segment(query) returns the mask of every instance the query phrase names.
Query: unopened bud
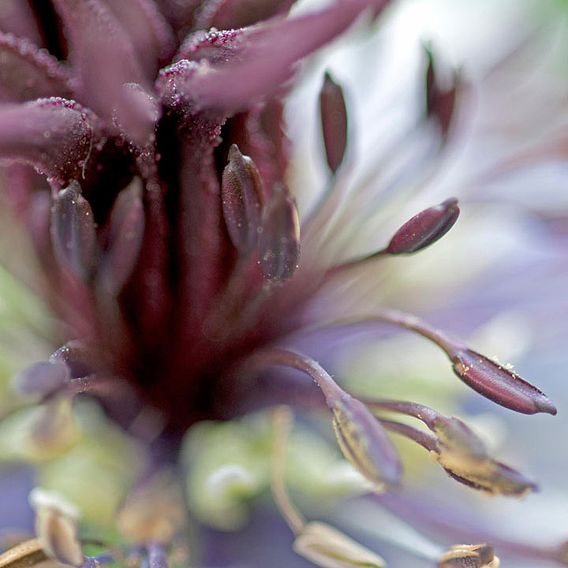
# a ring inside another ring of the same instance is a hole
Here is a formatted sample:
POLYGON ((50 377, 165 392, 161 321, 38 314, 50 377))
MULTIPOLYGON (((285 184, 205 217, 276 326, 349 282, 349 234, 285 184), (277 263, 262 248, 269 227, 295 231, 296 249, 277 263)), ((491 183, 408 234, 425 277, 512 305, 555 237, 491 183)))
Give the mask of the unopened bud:
POLYGON ((499 568, 500 563, 498 557, 494 556, 494 551, 492 547, 485 544, 477 545, 456 545, 451 547, 447 552, 442 555, 438 564, 438 568, 499 568))
POLYGON ((449 231, 458 219, 460 212, 457 199, 449 198, 440 204, 422 211, 413 217, 398 229, 385 249, 385 253, 394 255, 415 253, 435 243, 449 231))
POLYGON ((86 280, 90 277, 94 266, 96 250, 96 239, 95 224, 92 210, 87 200, 82 196, 79 184, 74 181, 66 188, 60 191, 54 198, 51 214, 51 236, 55 255, 61 266, 79 278, 86 280))
POLYGON ((519 472, 500 462, 494 460, 489 456, 486 448, 481 439, 462 421, 453 417, 448 418, 440 416, 433 421, 433 430, 438 439, 439 445, 438 449, 432 452, 435 458, 451 477, 470 487, 492 494, 518 497, 536 489, 536 485, 519 472))
POLYGON ((317 522, 313 522, 306 525, 299 535, 295 539, 293 547, 297 554, 323 568, 383 568, 386 564, 381 557, 331 526, 317 522))
POLYGON ((259 171, 251 158, 242 154, 236 145, 232 145, 228 157, 228 163, 223 172, 222 181, 222 200, 224 217, 228 232, 233 244, 238 251, 244 254, 248 253, 255 248, 258 240, 261 221, 261 215, 264 198, 262 182, 259 171))
POLYGON ((132 490, 118 514, 118 525, 121 532, 127 539, 133 542, 143 542, 161 544, 169 544, 172 540, 183 528, 185 520, 184 502, 182 492, 173 475, 167 472, 163 472, 143 482, 132 490))
POLYGON ((384 490, 385 486, 397 486, 401 476, 401 464, 397 453, 384 429, 362 402, 345 393, 334 402, 331 407, 334 416, 333 423, 340 448, 345 456, 364 477, 370 481, 377 490, 384 490))
POLYGON ((462 381, 476 391, 499 405, 524 414, 533 414, 541 412, 555 415, 557 411, 553 404, 543 392, 524 380, 515 373, 482 355, 470 349, 463 349, 451 354, 451 359, 453 363, 453 370, 462 381))
POLYGON ((47 555, 57 561, 67 565, 76 566, 82 566, 84 559, 77 533, 77 523, 79 516, 78 510, 58 495, 36 487, 30 494, 29 498, 30 504, 36 513, 36 533, 47 555))
POLYGON ((263 216, 261 231, 259 238, 259 262, 262 273, 267 280, 277 283, 282 282, 290 278, 297 268, 300 251, 300 227, 297 207, 287 188, 282 185, 275 188, 270 197, 263 216))
POLYGON ((334 174, 343 161, 347 144, 348 122, 347 111, 343 91, 340 85, 334 82, 329 73, 326 73, 320 93, 320 113, 324 145, 328 164, 334 174))

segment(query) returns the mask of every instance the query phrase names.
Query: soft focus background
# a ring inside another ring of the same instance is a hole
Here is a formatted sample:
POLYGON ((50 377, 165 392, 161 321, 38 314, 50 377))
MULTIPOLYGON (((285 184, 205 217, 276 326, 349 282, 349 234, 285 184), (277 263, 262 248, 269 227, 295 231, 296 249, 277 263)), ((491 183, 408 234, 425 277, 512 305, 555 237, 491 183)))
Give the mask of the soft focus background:
MULTIPOLYGON (((345 88, 351 115, 349 160, 341 175, 347 197, 328 242, 329 254, 340 260, 378 249, 411 214, 453 195, 460 199, 463 216, 444 240, 414 258, 393 258, 366 269, 340 290, 330 290, 333 302, 343 302, 346 313, 385 305, 414 312, 504 363, 514 362, 516 370, 544 390, 558 407, 558 416, 518 416, 474 395, 455 379, 444 355, 419 338, 390 330, 353 333, 349 342, 319 341, 313 351, 356 393, 416 400, 462 416, 484 436, 497 457, 537 479, 541 491, 520 501, 487 498, 452 482, 421 450, 401 442, 406 468, 405 489, 381 506, 372 498, 342 499, 361 493, 359 480, 340 459, 328 431, 310 435, 302 417, 291 443, 288 478, 308 518, 326 518, 362 540, 397 568, 432 567, 432 555, 459 541, 481 542, 494 533, 525 543, 553 544, 568 538, 568 447, 565 441, 568 423, 566 291, 568 287, 568 123, 568 2, 555 0, 410 0, 397 2, 371 31, 362 23, 304 64, 288 106, 289 134, 295 149, 290 184, 305 215, 326 183, 317 111, 317 96, 326 68, 345 88), (455 126, 442 152, 432 145, 432 132, 415 126, 423 110, 424 43, 432 44, 442 76, 458 67, 466 84, 455 126), (428 535, 422 538, 391 517, 387 509, 398 510, 428 535)), ((290 551, 292 536, 274 510, 266 490, 270 434, 264 416, 255 416, 241 423, 197 426, 186 444, 199 446, 187 487, 196 521, 192 539, 204 566, 287 568, 309 566, 290 551), (239 462, 250 475, 232 494, 212 492, 210 476, 220 465, 239 462)), ((11 463, 0 468, 0 529, 29 529, 32 515, 25 505, 28 489, 35 483, 61 491, 80 505, 87 520, 100 531, 112 517, 122 491, 133 478, 139 449, 107 423, 95 407, 86 403, 81 410, 81 441, 62 457, 40 467, 38 475, 26 466, 11 463)), ((8 380, 19 368, 48 356, 49 314, 0 267, 0 411, 7 412, 13 403, 8 380)), ((0 424, 0 459, 13 462, 27 457, 18 435, 22 424, 0 424)), ((510 558, 496 550, 508 568, 539 568, 539 563, 510 558)), ((299 3, 297 10, 309 9, 314 3, 299 3)), ((13 255, 4 254, 12 266, 13 255)))

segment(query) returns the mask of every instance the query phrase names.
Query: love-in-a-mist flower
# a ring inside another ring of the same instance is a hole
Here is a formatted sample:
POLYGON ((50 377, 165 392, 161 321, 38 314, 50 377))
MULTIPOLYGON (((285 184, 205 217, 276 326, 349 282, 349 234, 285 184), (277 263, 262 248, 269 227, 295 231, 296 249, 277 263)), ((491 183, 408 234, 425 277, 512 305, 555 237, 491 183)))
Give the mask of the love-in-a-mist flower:
MULTIPOLYGON (((14 459, 45 462, 72 450, 95 409, 81 402, 87 398, 134 441, 123 462, 131 475, 116 502, 111 541, 96 544, 104 550, 90 553, 91 538, 77 524, 77 516, 54 500, 35 499, 40 553, 36 542, 0 555, 0 566, 34 565, 47 557, 79 567, 112 562, 132 566, 198 565, 197 550, 179 558, 191 511, 184 504, 185 467, 197 460, 182 440, 188 428, 211 420, 228 421, 254 409, 297 402, 297 377, 284 389, 291 370, 305 376, 305 401, 334 428, 341 451, 359 473, 358 482, 372 491, 388 491, 402 485, 402 461, 388 431, 400 432, 428 449, 436 461, 456 480, 489 493, 520 496, 536 487, 521 474, 490 457, 482 443, 464 423, 407 402, 363 401, 337 384, 329 373, 308 354, 310 342, 296 338, 335 329, 348 336, 353 324, 393 325, 414 331, 443 348, 463 383, 502 406, 525 414, 557 412, 547 396, 514 373, 409 315, 391 311, 375 312, 351 320, 333 305, 313 311, 323 289, 345 290, 364 264, 421 251, 446 235, 460 215, 457 199, 450 197, 412 216, 386 240, 383 249, 352 260, 330 258, 326 244, 334 235, 328 222, 338 204, 336 183, 349 156, 349 109, 340 82, 327 73, 320 93, 321 131, 331 186, 314 211, 301 219, 286 173, 291 143, 284 134, 284 98, 292 87, 296 63, 362 19, 375 26, 389 0, 336 0, 319 9, 288 16, 291 2, 132 0, 55 0, 14 3, 12 20, 0 8, 0 155, 6 164, 4 187, 19 223, 25 227, 38 266, 38 281, 27 283, 44 301, 59 324, 48 339, 54 353, 45 361, 32 360, 12 381, 27 406, 6 416, 0 428, 14 459), (384 410, 419 417, 433 433, 419 431, 380 413, 384 410), (292 334, 306 350, 288 347, 292 334)), ((226 450, 235 459, 205 484, 218 504, 270 485, 296 536, 294 550, 319 566, 383 566, 382 558, 329 525, 304 522, 284 496, 282 467, 270 478, 257 459, 254 469, 228 437, 226 450)), ((430 128, 442 147, 448 142, 462 84, 458 75, 441 88, 433 55, 428 51, 424 118, 417 128, 430 128)), ((484 549, 463 547, 446 555, 440 565, 461 565, 471 557, 493 567, 497 561, 484 549)), ((103 450, 108 438, 90 440, 92 451, 103 450)), ((91 488, 107 497, 102 479, 91 488)))

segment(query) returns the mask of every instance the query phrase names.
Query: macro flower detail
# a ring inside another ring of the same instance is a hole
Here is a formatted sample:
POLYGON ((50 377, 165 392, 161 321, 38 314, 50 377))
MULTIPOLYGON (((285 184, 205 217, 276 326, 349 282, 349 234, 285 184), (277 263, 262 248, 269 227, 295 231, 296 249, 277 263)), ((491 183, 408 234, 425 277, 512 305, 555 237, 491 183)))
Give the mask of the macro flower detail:
MULTIPOLYGON (((288 493, 292 410, 304 414, 296 429, 318 439, 306 452, 331 451, 337 463, 322 476, 350 495, 368 493, 375 498, 406 485, 406 461, 390 434, 400 434, 425 449, 451 478, 471 488, 496 496, 520 497, 536 489, 535 482, 495 458, 470 426, 420 403, 359 395, 342 372, 334 376, 318 353, 329 333, 350 339, 352 327, 392 328, 413 332, 443 350, 461 382, 498 405, 523 414, 557 413, 547 396, 518 375, 415 316, 387 308, 351 309, 348 301, 362 269, 423 251, 445 237, 461 216, 457 198, 451 197, 410 216, 371 253, 330 254, 330 243, 349 229, 336 214, 350 195, 344 184, 357 157, 352 141, 351 111, 338 74, 326 72, 319 93, 319 123, 327 183, 308 213, 289 172, 294 141, 287 136, 286 107, 297 80, 299 63, 355 25, 371 30, 393 4, 387 0, 335 0, 318 9, 289 13, 293 2, 181 2, 170 0, 53 0, 47 3, 27 2, 20 24, 0 33, 0 152, 12 224, 21 229, 23 251, 9 254, 19 286, 41 299, 47 323, 32 331, 49 350, 42 361, 31 354, 10 381, 10 396, 0 421, 0 451, 4 459, 37 465, 36 486, 66 484, 80 503, 77 507, 38 486, 30 493, 36 535, 0 554, 0 567, 33 566, 52 561, 83 568, 107 564, 154 568, 201 565, 199 547, 187 547, 194 517, 212 510, 215 521, 225 529, 244 521, 248 502, 270 490, 275 508, 293 533, 292 551, 324 568, 388 565, 381 555, 327 522, 306 521, 288 493), (220 449, 206 439, 220 423, 227 427, 220 449), (34 268, 29 282, 17 272, 18 259, 34 268), (402 417, 421 420, 423 430, 407 424, 402 417), (201 504, 192 511, 191 494, 201 504), (67 479, 66 467, 77 468, 67 479)), ((424 97, 427 119, 436 122, 444 146, 449 146, 463 84, 457 74, 443 88, 432 52, 428 47, 424 97)), ((440 566, 498 567, 491 545, 461 546, 430 560, 440 566)), ((421 115, 415 127, 425 133, 429 126, 421 115)))

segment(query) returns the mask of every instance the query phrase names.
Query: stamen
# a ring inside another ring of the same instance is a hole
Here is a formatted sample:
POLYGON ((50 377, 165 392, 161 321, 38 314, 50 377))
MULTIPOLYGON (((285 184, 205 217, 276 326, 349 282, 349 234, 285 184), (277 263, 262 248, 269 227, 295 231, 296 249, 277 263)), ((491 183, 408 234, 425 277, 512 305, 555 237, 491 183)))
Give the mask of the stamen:
POLYGON ((381 418, 378 418, 383 427, 389 431, 399 434, 417 443, 427 450, 435 453, 438 449, 438 442, 436 437, 431 433, 420 430, 409 425, 381 418))
POLYGON ((294 550, 297 554, 323 568, 354 568, 364 566, 371 568, 383 568, 385 564, 382 558, 331 526, 318 522, 311 522, 307 523, 290 500, 284 482, 285 461, 287 440, 293 416, 289 407, 282 406, 273 411, 273 420, 274 438, 272 458, 272 468, 271 489, 276 504, 284 518, 296 536, 294 543, 294 550))
POLYGON ((504 407, 525 414, 545 413, 556 414, 556 408, 544 393, 523 379, 515 373, 469 348, 465 344, 453 339, 414 316, 393 310, 386 310, 369 317, 350 320, 339 320, 311 329, 311 331, 346 326, 380 323, 392 324, 417 333, 440 347, 452 361, 455 374, 467 385, 483 396, 504 407))
POLYGON ((88 280, 91 276, 94 268, 97 246, 94 217, 89 203, 81 194, 81 188, 77 182, 72 182, 68 187, 62 190, 54 197, 51 215, 51 234, 54 251, 57 259, 63 268, 69 271, 77 277, 83 280, 88 280))
POLYGON ((256 246, 258 241, 261 222, 261 214, 264 201, 264 192, 260 174, 251 158, 242 154, 234 143, 228 154, 228 163, 223 172, 222 183, 222 200, 225 223, 233 244, 241 254, 248 255, 256 246))
POLYGON ((29 500, 36 513, 36 532, 45 552, 52 558, 64 564, 77 567, 82 566, 85 558, 82 552, 80 543, 77 534, 77 523, 79 515, 74 506, 68 503, 55 494, 36 488, 30 494, 29 500))
POLYGON ((417 442, 430 451, 432 456, 452 478, 475 489, 494 494, 509 496, 521 496, 538 488, 534 483, 519 472, 491 458, 482 440, 460 419, 453 417, 446 417, 423 405, 398 401, 364 401, 373 412, 387 411, 400 413, 414 417, 422 421, 434 434, 433 438, 418 430, 404 424, 388 421, 379 416, 378 418, 385 428, 399 433, 417 442))
POLYGON ((438 566, 440 568, 499 568, 500 562, 494 553, 493 547, 483 544, 477 545, 456 545, 451 547, 449 551, 445 552, 440 559, 438 566))
POLYGON ((320 91, 319 101, 320 107, 320 115, 325 152, 328 165, 333 174, 337 171, 344 159, 347 144, 348 126, 348 116, 343 91, 340 85, 334 82, 329 72, 326 72, 323 84, 320 91))
POLYGON ((34 566, 44 562, 48 557, 45 552, 39 539, 32 539, 21 543, 0 554, 0 568, 26 568, 34 566))
POLYGON ((378 258, 390 255, 413 254, 426 248, 438 241, 451 229, 458 219, 460 212, 457 199, 450 198, 438 205, 424 210, 417 214, 401 226, 395 233, 386 247, 375 252, 335 266, 328 271, 328 275, 331 276, 348 269, 361 266, 378 258))
POLYGON ((294 534, 297 535, 301 533, 305 526, 305 520, 301 514, 291 501, 288 494, 285 483, 285 473, 286 451, 289 434, 293 424, 293 415, 289 407, 281 406, 274 410, 272 414, 273 434, 273 442, 271 467, 271 489, 274 500, 281 514, 294 534))
POLYGON ((377 490, 382 491, 387 486, 395 486, 399 484, 401 475, 401 464, 397 453, 385 431, 364 404, 341 389, 327 372, 315 361, 306 356, 282 349, 273 348, 259 353, 251 358, 250 363, 253 368, 275 365, 281 365, 299 370, 309 375, 323 391, 328 407, 333 411, 333 424, 339 445, 344 455, 360 473, 370 481, 377 490))
POLYGON ((263 217, 261 230, 258 243, 259 249, 259 262, 262 273, 267 280, 274 283, 281 283, 290 278, 298 267, 298 262, 300 251, 300 229, 298 212, 295 202, 286 187, 282 185, 274 189, 274 190, 267 204, 263 217))
POLYGON ((427 67, 425 77, 426 113, 426 117, 432 119, 437 123, 443 143, 447 139, 456 111, 458 97, 463 86, 459 71, 453 71, 451 83, 447 88, 442 88, 436 72, 436 63, 433 50, 430 45, 425 45, 425 51, 427 59, 427 67))

